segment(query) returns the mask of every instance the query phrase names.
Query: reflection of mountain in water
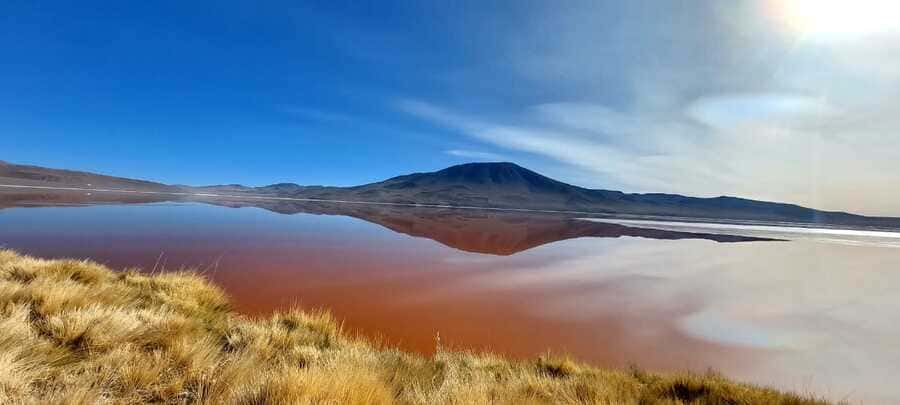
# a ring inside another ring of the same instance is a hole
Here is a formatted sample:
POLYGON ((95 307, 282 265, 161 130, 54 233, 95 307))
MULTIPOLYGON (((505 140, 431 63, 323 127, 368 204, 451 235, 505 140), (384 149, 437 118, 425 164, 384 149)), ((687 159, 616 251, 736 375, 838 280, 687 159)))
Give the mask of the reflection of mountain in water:
POLYGON ((510 255, 543 245, 563 240, 584 237, 616 238, 625 236, 669 240, 684 239, 703 239, 722 242, 770 241, 774 239, 730 235, 663 230, 631 227, 617 224, 586 221, 563 215, 463 209, 424 208, 361 204, 320 203, 315 202, 229 201, 206 201, 211 204, 235 207, 257 207, 284 214, 294 214, 299 213, 348 216, 374 223, 403 234, 431 239, 450 247, 464 251, 500 255, 510 255))
MULTIPOLYGON (((363 204, 254 200, 198 199, 192 196, 192 201, 227 207, 255 207, 282 214, 309 214, 349 216, 380 225, 393 231, 416 237, 424 237, 462 251, 499 255, 510 255, 543 245, 563 240, 584 237, 616 238, 626 236, 668 240, 683 239, 704 239, 719 242, 743 242, 773 240, 742 236, 637 228, 623 225, 579 220, 572 216, 542 213, 528 213, 470 209, 432 208, 363 204)), ((58 206, 92 204, 121 204, 175 201, 185 201, 184 197, 157 195, 139 195, 67 193, 22 191, 15 193, 0 193, 0 208, 9 207, 58 206)))
POLYGON ((107 193, 98 193, 67 191, 55 191, 18 189, 10 191, 0 189, 0 209, 7 208, 34 207, 69 206, 117 204, 139 204, 181 200, 174 196, 170 196, 159 194, 107 193))

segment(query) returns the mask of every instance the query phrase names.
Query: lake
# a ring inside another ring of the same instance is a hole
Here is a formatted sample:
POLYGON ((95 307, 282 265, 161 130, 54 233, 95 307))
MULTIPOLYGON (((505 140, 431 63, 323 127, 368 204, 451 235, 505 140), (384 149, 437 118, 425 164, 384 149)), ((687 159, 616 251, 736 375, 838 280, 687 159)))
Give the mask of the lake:
POLYGON ((22 196, 0 193, 0 246, 46 258, 89 258, 117 269, 139 267, 146 271, 170 271, 187 268, 202 272, 232 295, 237 310, 253 316, 292 306, 329 309, 347 329, 414 352, 433 353, 439 335, 442 347, 491 351, 520 357, 562 352, 599 366, 640 368, 663 371, 714 369, 732 378, 854 402, 900 402, 900 298, 900 235, 891 232, 710 224, 594 218, 534 213, 341 204, 251 201, 119 201, 97 198, 103 205, 91 204, 92 197, 22 196))

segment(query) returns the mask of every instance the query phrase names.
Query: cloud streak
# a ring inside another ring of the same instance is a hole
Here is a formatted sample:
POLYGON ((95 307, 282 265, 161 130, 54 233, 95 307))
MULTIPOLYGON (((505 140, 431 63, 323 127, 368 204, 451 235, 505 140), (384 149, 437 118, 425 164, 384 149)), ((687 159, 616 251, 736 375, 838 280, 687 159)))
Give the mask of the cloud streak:
POLYGON ((481 161, 505 161, 509 159, 503 155, 489 152, 460 149, 452 149, 444 151, 447 155, 481 161))

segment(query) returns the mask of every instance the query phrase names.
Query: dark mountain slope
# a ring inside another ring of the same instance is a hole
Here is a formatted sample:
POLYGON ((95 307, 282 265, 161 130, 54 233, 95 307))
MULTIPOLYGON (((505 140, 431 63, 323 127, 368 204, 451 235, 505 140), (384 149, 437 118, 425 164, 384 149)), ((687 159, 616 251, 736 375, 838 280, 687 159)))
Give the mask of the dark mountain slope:
POLYGON ((541 193, 551 192, 566 193, 575 190, 586 190, 581 188, 557 181, 512 163, 502 162, 498 163, 471 163, 454 166, 433 173, 418 173, 397 177, 369 185, 390 188, 404 188, 428 186, 455 185, 461 185, 472 188, 488 188, 493 189, 502 188, 541 193))

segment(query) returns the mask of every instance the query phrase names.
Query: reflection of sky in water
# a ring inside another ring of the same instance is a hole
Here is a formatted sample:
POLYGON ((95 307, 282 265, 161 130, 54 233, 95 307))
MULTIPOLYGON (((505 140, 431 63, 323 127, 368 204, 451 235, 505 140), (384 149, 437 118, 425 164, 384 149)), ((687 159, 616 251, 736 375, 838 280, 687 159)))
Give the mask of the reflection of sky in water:
MULTIPOLYGON (((301 246, 309 248, 319 247, 332 249, 344 247, 367 248, 397 248, 397 244, 381 243, 409 237, 383 231, 379 226, 346 217, 321 215, 279 215, 255 208, 224 208, 193 204, 156 204, 0 210, 0 224, 5 225, 0 231, 0 246, 36 250, 43 255, 57 257, 78 249, 108 246, 141 251, 146 257, 183 249, 185 245, 226 254, 233 250, 251 246, 282 247, 301 246)), ((142 264, 142 260, 136 259, 132 265, 142 264)))
POLYGON ((751 323, 729 318, 714 309, 707 309, 687 316, 682 321, 682 325, 688 330, 694 333, 717 341, 736 344, 755 346, 765 348, 778 348, 779 344, 773 337, 766 334, 764 330, 751 323))
POLYGON ((698 222, 660 221, 650 220, 606 219, 584 218, 582 220, 604 223, 612 223, 648 229, 656 229, 678 231, 701 232, 787 239, 791 240, 804 239, 840 244, 857 245, 876 245, 884 247, 900 247, 900 232, 873 230, 826 228, 733 224, 698 222))
MULTIPOLYGON (((629 289, 623 302, 636 303, 642 308, 667 307, 693 299, 703 300, 702 308, 680 319, 680 324, 686 332, 709 339, 776 350, 780 353, 770 359, 772 366, 762 373, 745 375, 749 379, 799 388, 806 383, 812 388, 846 394, 854 392, 887 394, 897 401, 897 391, 887 378, 900 377, 900 301, 895 297, 900 281, 900 253, 876 245, 848 246, 809 241, 770 244, 716 245, 705 243, 656 243, 656 248, 630 241, 617 244, 618 249, 595 256, 582 256, 566 263, 570 272, 580 266, 586 269, 606 260, 602 277, 612 278, 639 275, 656 278, 657 283, 643 283, 640 288, 629 289)), ((747 370, 732 370, 740 375, 747 370)))
MULTIPOLYGON (((379 327, 385 336, 397 336, 414 348, 419 340, 431 345, 434 329, 463 346, 510 345, 512 354, 540 353, 559 341, 558 349, 595 362, 622 365, 632 362, 658 369, 711 366, 740 379, 839 398, 849 394, 851 400, 900 401, 894 382, 900 377, 900 268, 900 250, 881 247, 892 236, 848 233, 825 235, 805 229, 777 230, 778 235, 796 235, 791 242, 721 244, 704 240, 661 241, 641 238, 582 238, 552 243, 506 257, 456 251, 431 240, 394 233, 381 226, 346 217, 309 214, 281 215, 254 208, 226 208, 192 204, 154 204, 138 206, 105 206, 0 210, 0 244, 35 255, 89 257, 117 266, 152 266, 163 251, 171 269, 184 265, 203 266, 221 258, 221 270, 214 277, 240 300, 254 301, 259 309, 302 298, 304 304, 327 306, 358 328, 379 327), (838 238, 855 244, 833 244, 823 240, 838 238)), ((698 224, 656 224, 684 230, 698 224)), ((756 235, 774 232, 768 229, 744 229, 756 235)))

